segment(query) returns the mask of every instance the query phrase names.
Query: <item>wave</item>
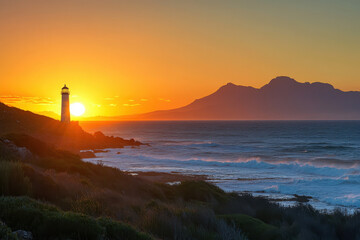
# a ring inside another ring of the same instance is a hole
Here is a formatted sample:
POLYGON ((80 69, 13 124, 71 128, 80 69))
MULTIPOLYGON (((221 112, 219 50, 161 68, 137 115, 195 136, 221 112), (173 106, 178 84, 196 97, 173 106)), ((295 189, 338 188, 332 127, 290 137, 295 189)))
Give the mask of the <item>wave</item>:
POLYGON ((210 141, 162 141, 163 144, 169 146, 169 145, 174 146, 205 146, 203 147, 210 146, 218 146, 218 144, 213 143, 210 141))
POLYGON ((360 160, 345 160, 334 158, 317 158, 302 160, 290 159, 274 159, 258 157, 242 157, 235 160, 231 160, 212 158, 195 158, 193 154, 182 154, 169 155, 168 152, 162 155, 162 147, 149 153, 148 148, 134 150, 125 148, 120 150, 122 154, 116 154, 120 149, 108 149, 111 151, 104 153, 98 153, 99 158, 86 160, 95 162, 102 158, 104 164, 124 170, 131 171, 150 171, 171 172, 175 171, 184 174, 197 174, 209 176, 209 179, 222 188, 227 191, 248 191, 252 192, 261 191, 271 194, 295 194, 312 196, 325 204, 342 205, 349 207, 360 207, 360 191, 359 187, 360 181, 360 160))
POLYGON ((303 153, 323 152, 330 151, 351 151, 357 149, 357 147, 348 146, 338 145, 318 144, 307 144, 305 145, 296 145, 295 147, 291 147, 283 148, 279 151, 284 152, 303 153))
MULTIPOLYGON (((262 161, 271 164, 275 165, 280 164, 284 164, 291 165, 295 164, 301 166, 306 166, 306 165, 315 167, 324 168, 328 168, 349 169, 359 169, 360 171, 360 160, 346 160, 334 158, 318 157, 317 158, 309 159, 293 159, 289 158, 285 159, 271 160, 272 159, 261 160, 257 159, 257 161, 262 161)), ((241 158, 240 161, 244 161, 241 158)))
POLYGON ((292 171, 324 175, 337 175, 346 172, 350 172, 354 175, 360 175, 360 160, 344 160, 332 158, 318 158, 305 160, 283 159, 277 160, 265 159, 258 157, 248 157, 238 158, 235 160, 223 160, 208 158, 204 159, 191 157, 187 158, 183 156, 173 157, 169 158, 169 155, 159 156, 133 151, 128 155, 125 150, 122 154, 118 155, 111 152, 99 155, 100 156, 112 161, 117 162, 128 159, 134 163, 145 164, 155 164, 172 165, 174 164, 184 166, 184 168, 188 168, 191 166, 201 166, 224 167, 239 168, 264 169, 293 170, 292 171))

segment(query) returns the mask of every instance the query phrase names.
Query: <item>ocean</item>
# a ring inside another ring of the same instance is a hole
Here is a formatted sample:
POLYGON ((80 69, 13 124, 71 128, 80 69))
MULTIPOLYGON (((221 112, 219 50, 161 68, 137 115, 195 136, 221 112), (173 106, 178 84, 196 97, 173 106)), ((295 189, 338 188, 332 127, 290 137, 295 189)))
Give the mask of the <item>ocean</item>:
POLYGON ((333 209, 337 207, 343 207, 347 209, 355 209, 360 208, 360 121, 153 121, 143 122, 82 122, 81 126, 86 130, 92 132, 101 131, 108 135, 119 136, 125 138, 133 138, 149 145, 136 148, 111 149, 107 152, 96 154, 98 158, 85 159, 95 163, 101 159, 105 165, 116 167, 125 171, 144 171, 173 172, 185 174, 207 175, 212 182, 227 191, 244 192, 249 192, 255 195, 262 195, 274 199, 282 199, 281 204, 291 205, 295 202, 288 201, 294 194, 311 196, 310 204, 319 209, 333 209))

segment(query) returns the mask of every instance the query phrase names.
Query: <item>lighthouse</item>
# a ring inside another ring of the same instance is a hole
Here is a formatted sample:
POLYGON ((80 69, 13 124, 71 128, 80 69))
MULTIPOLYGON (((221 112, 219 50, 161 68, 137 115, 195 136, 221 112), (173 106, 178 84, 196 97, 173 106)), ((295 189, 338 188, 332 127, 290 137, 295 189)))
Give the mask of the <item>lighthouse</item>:
POLYGON ((69 99, 69 93, 70 95, 69 89, 65 84, 61 91, 62 98, 61 113, 61 122, 68 123, 70 123, 70 116, 69 99))

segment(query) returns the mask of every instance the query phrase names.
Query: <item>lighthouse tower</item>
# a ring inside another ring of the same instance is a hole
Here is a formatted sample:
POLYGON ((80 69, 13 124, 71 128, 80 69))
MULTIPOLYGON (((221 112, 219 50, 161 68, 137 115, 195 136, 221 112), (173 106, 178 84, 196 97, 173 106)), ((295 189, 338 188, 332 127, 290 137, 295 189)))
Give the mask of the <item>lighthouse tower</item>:
POLYGON ((61 91, 62 98, 61 113, 61 122, 68 123, 70 123, 70 116, 69 99, 69 93, 70 95, 69 89, 65 84, 61 91))

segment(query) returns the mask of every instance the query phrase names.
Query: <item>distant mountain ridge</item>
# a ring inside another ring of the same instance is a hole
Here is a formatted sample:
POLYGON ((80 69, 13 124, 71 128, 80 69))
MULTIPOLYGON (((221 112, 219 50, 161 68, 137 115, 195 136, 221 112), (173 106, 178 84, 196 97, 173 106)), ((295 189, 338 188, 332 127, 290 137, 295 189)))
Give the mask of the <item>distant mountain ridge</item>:
POLYGON ((284 76, 280 76, 273 79, 267 84, 260 88, 256 88, 245 86, 241 86, 229 83, 221 87, 211 95, 198 99, 186 106, 171 110, 156 111, 131 117, 134 119, 155 120, 360 120, 360 92, 345 92, 334 88, 331 84, 317 82, 313 83, 301 83, 289 77, 284 76))

